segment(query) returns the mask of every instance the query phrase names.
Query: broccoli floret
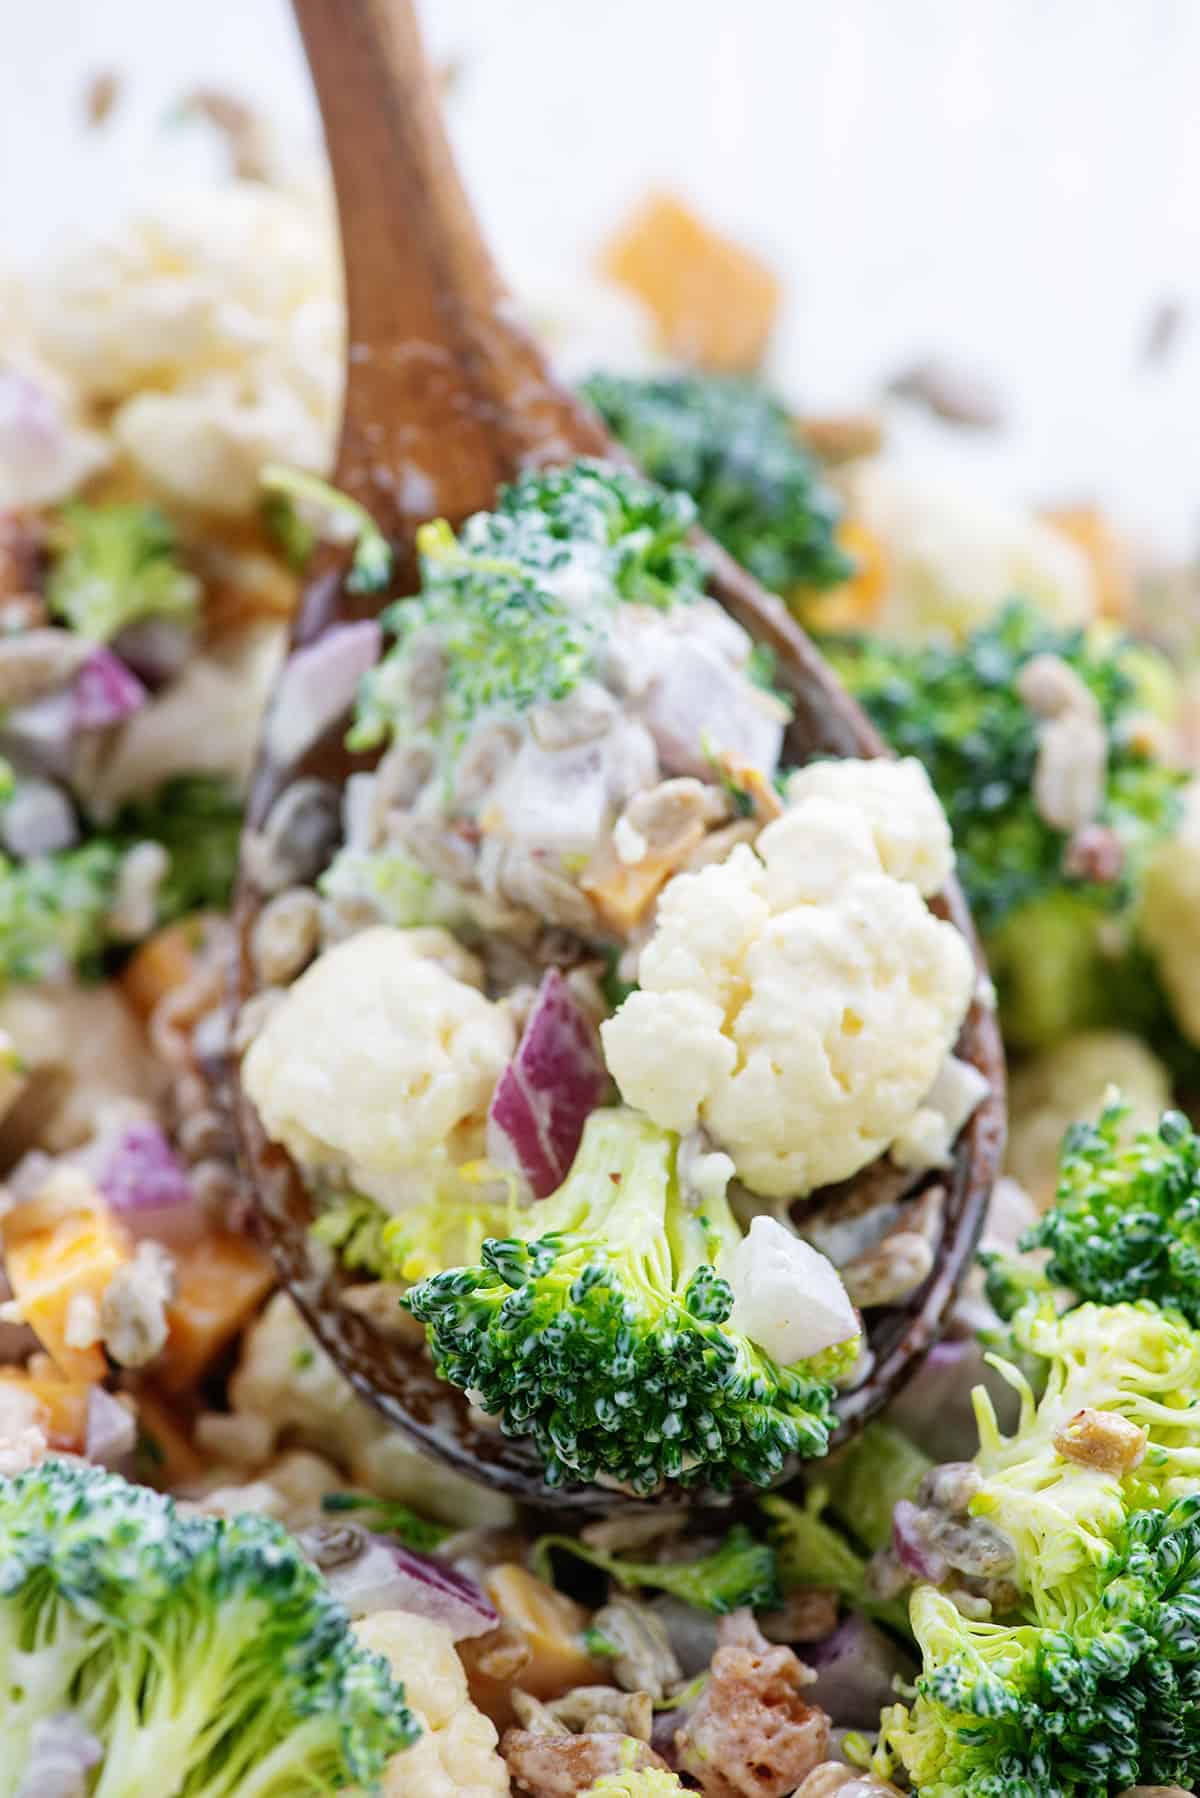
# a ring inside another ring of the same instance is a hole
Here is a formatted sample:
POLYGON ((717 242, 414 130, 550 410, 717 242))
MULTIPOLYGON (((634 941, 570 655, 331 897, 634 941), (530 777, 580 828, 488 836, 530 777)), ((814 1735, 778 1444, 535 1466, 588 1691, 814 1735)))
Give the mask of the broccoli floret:
POLYGON ((259 1515, 225 1519, 180 1517, 169 1499, 84 1464, 50 1460, 16 1479, 0 1481, 0 1671, 5 1696, 0 1798, 24 1791, 33 1735, 41 1722, 67 1712, 98 1740, 105 1754, 94 1790, 96 1798, 123 1798, 169 1790, 180 1798, 290 1798, 298 1792, 331 1793, 353 1783, 374 1789, 389 1757, 414 1741, 420 1731, 384 1661, 357 1645, 345 1613, 281 1526, 259 1515))
POLYGON ((823 1455, 832 1423, 833 1385, 822 1357, 783 1369, 728 1325, 734 1295, 714 1266, 742 1237, 723 1197, 701 1215, 687 1205, 676 1172, 677 1139, 627 1110, 593 1113, 571 1172, 558 1193, 531 1208, 520 1234, 484 1243, 479 1265, 446 1270, 419 1283, 401 1301, 424 1324, 439 1375, 466 1391, 512 1435, 532 1435, 551 1484, 605 1478, 647 1495, 665 1478, 722 1486, 735 1474, 762 1485, 778 1476, 790 1454, 823 1455))
POLYGON ((1013 1324, 1016 1346, 1044 1362, 1047 1382, 1040 1403, 1015 1369, 1001 1369, 1022 1395, 1020 1423, 1012 1437, 1002 1436, 985 1391, 974 1395, 982 1440, 976 1463, 982 1480, 969 1509, 1001 1531, 1012 1546, 1012 1563, 988 1620, 967 1619, 943 1591, 919 1585, 910 1613, 924 1661, 914 1704, 884 1713, 879 1772, 888 1773, 898 1759, 920 1798, 1112 1798, 1132 1785, 1176 1782, 1190 1788, 1200 1775, 1200 1535, 1196 1469, 1200 1462, 1200 1336, 1180 1314, 1148 1304, 1080 1305, 1061 1316, 1045 1301, 1025 1307, 1013 1324), (1082 1410, 1102 1414, 1091 1427, 1123 1445, 1121 1454, 1070 1453, 1066 1427, 1082 1410))
POLYGON ((329 522, 332 530, 354 541, 354 552, 345 584, 350 593, 367 594, 382 592, 391 577, 394 556, 391 547, 366 507, 311 473, 273 463, 265 467, 261 476, 266 524, 293 566, 303 567, 315 547, 318 533, 310 525, 306 512, 329 522))
POLYGON ((591 377, 582 389, 610 427, 654 481, 691 494, 706 530, 767 588, 780 593, 820 590, 848 579, 854 566, 838 545, 836 531, 841 508, 800 440, 788 410, 763 387, 746 379, 691 373, 639 378, 600 373, 591 377))
POLYGON ((120 847, 102 839, 57 854, 19 862, 0 856, 0 986, 9 981, 26 982, 50 979, 72 968, 95 974, 108 940, 107 920, 115 898, 122 857, 120 847))
POLYGON ((156 895, 159 922, 167 922, 201 908, 226 909, 230 901, 236 874, 243 805, 229 782, 214 776, 180 776, 163 785, 151 798, 136 801, 124 809, 116 821, 113 834, 130 844, 151 839, 168 850, 169 869, 156 895))
POLYGON ((1048 1277, 1080 1297, 1108 1304, 1148 1299, 1182 1312, 1192 1325, 1200 1325, 1200 1139, 1180 1112, 1167 1112, 1154 1132, 1140 1132, 1129 1142, 1121 1130, 1129 1108, 1116 1102, 1106 1107, 1097 1123, 1075 1123, 1068 1132, 1062 1152, 1055 1204, 1023 1237, 1021 1247, 1049 1249, 1048 1277))
POLYGON ((82 635, 97 642, 107 642, 136 621, 152 616, 190 621, 196 613, 201 591, 200 582, 181 565, 175 532, 167 517, 156 508, 146 504, 92 505, 74 501, 63 508, 51 537, 52 562, 45 595, 50 611, 82 635))
POLYGON ((621 600, 663 608, 697 598, 704 588, 700 562, 683 540, 695 513, 686 495, 666 493, 637 477, 583 461, 565 468, 529 474, 501 492, 495 510, 469 518, 456 536, 444 519, 426 525, 418 532, 422 593, 385 611, 384 624, 398 639, 387 657, 363 679, 349 744, 366 750, 405 733, 430 736, 451 755, 460 747, 474 722, 487 715, 518 716, 536 704, 565 698, 586 674, 602 637, 605 612, 621 600), (440 657, 441 689, 430 716, 412 697, 421 693, 420 657, 440 657))
POLYGON ((534 1549, 534 1566, 547 1578, 551 1577, 550 1551, 560 1550, 597 1567, 625 1589, 648 1588, 665 1592, 698 1609, 722 1616, 740 1608, 767 1609, 775 1607, 781 1600, 774 1553, 770 1545, 756 1540, 745 1525, 735 1525, 717 1549, 692 1561, 638 1562, 592 1549, 576 1538, 554 1534, 540 1538, 534 1549))
POLYGON ((1133 1786, 1193 1785, 1200 1776, 1200 1658, 1194 1620, 1200 1601, 1200 1494, 1160 1511, 1136 1511, 1123 1523, 1088 1588, 1086 1602, 1065 1630, 1018 1623, 1007 1626, 969 1620, 936 1588, 921 1588, 912 1601, 913 1626, 926 1660, 915 1710, 884 1713, 887 1735, 921 1798, 1108 1798, 1133 1786))
MULTIPOLYGON (((959 647, 894 645, 867 639, 829 641, 825 651, 893 749, 923 761, 953 828, 959 873, 977 923, 990 939, 1007 920, 1015 972, 1032 957, 1027 908, 1066 892, 1077 902, 1072 915, 1053 936, 1053 947, 1069 949, 1072 968, 1078 961, 1070 933, 1079 931, 1081 901, 1088 921, 1130 906, 1149 852, 1178 821, 1182 777, 1155 759, 1126 727, 1139 706, 1139 691, 1125 645, 1092 643, 1083 632, 1063 632, 1048 624, 1033 607, 1016 601, 959 647), (1037 747, 1035 722, 1016 688, 1021 670, 1034 656, 1056 655, 1077 673, 1095 697, 1109 738, 1105 798, 1096 822, 1114 829, 1123 850, 1121 871, 1111 880, 1086 880, 1063 869, 1068 838, 1039 817, 1032 793, 1037 747)), ((1048 956, 1039 942, 1039 965, 1048 956)), ((1097 953, 1084 939, 1090 959, 1097 953)))

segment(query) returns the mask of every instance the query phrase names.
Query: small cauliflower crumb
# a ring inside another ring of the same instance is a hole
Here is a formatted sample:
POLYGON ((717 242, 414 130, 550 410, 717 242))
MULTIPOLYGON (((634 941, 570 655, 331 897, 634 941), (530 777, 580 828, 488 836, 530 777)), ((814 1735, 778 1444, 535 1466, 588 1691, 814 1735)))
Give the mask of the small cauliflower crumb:
POLYGON ((175 1291, 175 1268, 173 1259, 163 1245, 152 1239, 140 1241, 132 1259, 115 1271, 100 1300, 99 1321, 104 1343, 113 1360, 124 1367, 141 1367, 154 1359, 165 1348, 168 1332, 166 1308, 175 1291))
POLYGON ((404 1686, 407 1700, 424 1730, 417 1743, 392 1759, 384 1775, 383 1798, 488 1798, 510 1792, 509 1774, 497 1750, 498 1736, 494 1725, 470 1700, 465 1672, 447 1625, 401 1611, 376 1613, 354 1624, 355 1632, 364 1645, 384 1657, 404 1686))
MULTIPOLYGON (((847 1177, 869 1163, 902 1133, 928 1094, 965 1017, 976 974, 963 936, 930 912, 914 886, 885 872, 873 828, 879 815, 872 775, 862 807, 854 803, 854 779, 843 776, 843 798, 806 794, 763 830, 754 849, 740 844, 720 863, 672 879, 661 896, 655 932, 639 958, 639 987, 601 1028, 606 1058, 624 1099, 662 1127, 685 1133, 703 1124, 715 1148, 727 1150, 744 1185, 764 1197, 790 1197, 847 1177)), ((896 851, 903 866, 927 866, 910 848, 896 851)), ((905 840, 897 825, 887 833, 891 844, 905 840)))
POLYGON ((38 1463, 47 1452, 48 1442, 44 1427, 45 1415, 42 1407, 33 1394, 9 1382, 0 1382, 0 1478, 14 1478, 38 1463))
POLYGON ((749 1337, 781 1365, 788 1366, 859 1335, 858 1319, 838 1273, 826 1257, 771 1217, 760 1215, 752 1220, 749 1231, 720 1270, 735 1294, 729 1327, 749 1337))
POLYGON ((242 1080, 270 1138, 284 1144, 301 1165, 341 1170, 356 1188, 386 1204, 400 1197, 447 1157, 460 1162, 478 1150, 478 1138, 491 1094, 514 1049, 514 1028, 509 1012, 445 970, 429 953, 429 931, 417 933, 381 926, 362 931, 328 950, 297 981, 267 1017, 244 1058, 242 1080))

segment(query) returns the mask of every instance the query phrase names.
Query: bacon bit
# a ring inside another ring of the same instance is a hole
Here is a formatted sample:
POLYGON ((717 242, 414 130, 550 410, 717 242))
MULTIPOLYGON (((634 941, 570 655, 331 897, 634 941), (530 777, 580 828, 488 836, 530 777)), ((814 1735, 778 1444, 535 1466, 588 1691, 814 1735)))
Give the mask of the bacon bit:
POLYGON ((1107 825, 1090 824, 1077 831, 1067 843, 1062 864, 1064 876, 1097 884, 1108 884, 1120 878, 1125 862, 1125 848, 1117 832, 1107 825))

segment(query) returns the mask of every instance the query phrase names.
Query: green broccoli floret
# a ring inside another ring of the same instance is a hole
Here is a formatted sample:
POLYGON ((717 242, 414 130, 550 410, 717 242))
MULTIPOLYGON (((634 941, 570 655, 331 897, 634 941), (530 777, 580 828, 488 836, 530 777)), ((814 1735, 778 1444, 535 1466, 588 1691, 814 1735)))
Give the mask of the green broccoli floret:
MULTIPOLYGON (((1016 973, 1030 961, 1034 929, 1029 908, 1067 893, 1075 903, 1053 936, 1052 947, 1069 951, 1069 966, 1097 953, 1086 931, 1082 950, 1075 946, 1081 923, 1128 908, 1150 851, 1177 823, 1182 777, 1149 754, 1126 728, 1141 702, 1128 651, 1121 643, 1096 646, 1083 633, 1058 631, 1027 604, 1014 602, 959 647, 897 645, 866 639, 831 641, 824 647, 842 678, 894 749, 924 762, 953 829, 959 874, 979 927, 991 939, 1007 923, 1016 973), (1123 849, 1122 870, 1111 880, 1087 880, 1063 868, 1068 838, 1039 817, 1032 791, 1037 749, 1036 723, 1016 688, 1021 669, 1036 655, 1055 655, 1076 672, 1096 698, 1109 740, 1105 799, 1096 822, 1113 828, 1123 849)), ((1038 965, 1050 958, 1039 942, 1038 965)))
POLYGON ((558 1193, 531 1208, 520 1234, 484 1243, 479 1265, 449 1269, 420 1282, 401 1301, 425 1325, 437 1370, 515 1435, 532 1435, 552 1485, 605 1478, 647 1495, 665 1478, 724 1487, 734 1474, 763 1485, 778 1476, 790 1454, 823 1455, 832 1423, 833 1379, 856 1350, 845 1344, 814 1360, 783 1369, 728 1325, 734 1295, 713 1267, 742 1237, 723 1197, 700 1215, 683 1198, 676 1170, 677 1139, 630 1111, 593 1112, 571 1172, 558 1193))
POLYGON ((1180 1315, 1149 1304, 1082 1305, 1061 1316, 1046 1302, 1025 1307, 1013 1324, 1016 1345, 1046 1364, 1045 1390, 1039 1402, 1015 1368, 1000 1368, 1021 1394, 1020 1423, 1011 1438, 1002 1435, 985 1391, 974 1394, 982 1441, 976 1463, 982 1480, 969 1509, 1001 1531, 1012 1545, 1012 1563, 990 1620, 966 1619, 946 1594, 928 1585, 916 1588, 910 1612, 924 1662, 914 1703, 885 1712, 877 1770, 888 1774, 898 1760, 920 1798, 1112 1798, 1132 1785, 1176 1782, 1190 1788, 1200 1776, 1200 1498, 1196 1490, 1200 1453, 1200 1335, 1180 1315), (1102 1414, 1096 1428, 1125 1433, 1120 1455, 1071 1454, 1065 1428, 1083 1410, 1102 1414))
POLYGON ((63 508, 51 537, 52 562, 45 594, 50 611, 82 635, 97 642, 107 642, 136 621, 153 616, 190 621, 196 612, 201 593, 200 582, 181 565, 174 527, 156 507, 139 503, 94 506, 74 501, 63 508))
POLYGON ((1146 1299, 1177 1309, 1193 1324, 1200 1326, 1200 1139, 1180 1112, 1165 1113, 1156 1132, 1141 1132, 1126 1141, 1121 1128, 1129 1108, 1117 1102, 1106 1107, 1097 1123, 1075 1123, 1064 1140, 1055 1204, 1023 1237, 1021 1247, 1050 1250, 1047 1276, 1082 1298, 1109 1304, 1146 1299))
POLYGON ((692 1560, 652 1562, 632 1561, 591 1548, 577 1538, 553 1534, 539 1539, 534 1548, 534 1567, 544 1578, 551 1579, 550 1552, 558 1549, 590 1564, 627 1589, 647 1588, 665 1592, 700 1610, 723 1616, 742 1607, 769 1609, 779 1605, 780 1595, 774 1552, 768 1544, 756 1540, 745 1525, 735 1525, 716 1550, 692 1560))
POLYGON ((66 1712, 99 1741, 104 1754, 93 1798, 126 1798, 168 1791, 180 1798, 291 1798, 299 1792, 334 1793, 353 1783, 375 1790, 388 1758, 415 1740, 420 1731, 384 1661, 357 1645, 346 1614, 282 1527, 264 1517, 182 1518, 169 1499, 82 1463, 49 1460, 14 1480, 0 1480, 0 1675, 5 1693, 0 1798, 24 1792, 37 1725, 66 1712))
POLYGON ((728 552, 771 591, 820 590, 848 579, 854 566, 837 544, 836 531, 841 508, 799 438, 787 409, 758 383, 734 377, 691 373, 638 378, 599 373, 585 382, 583 392, 650 477, 667 487, 684 490, 694 499, 703 525, 728 552))
POLYGON ((114 835, 130 844, 152 839, 168 851, 169 869, 157 893, 158 920, 164 924, 199 908, 227 909, 236 876, 243 805, 231 784, 218 777, 198 775, 173 778, 148 798, 133 802, 121 812, 113 828, 114 835))
POLYGON ((119 847, 102 839, 76 848, 21 862, 0 856, 0 986, 9 981, 30 982, 53 978, 72 968, 95 974, 108 940, 108 918, 115 898, 122 854, 119 847))
POLYGON ((343 1267, 389 1281, 417 1281, 441 1270, 477 1260, 489 1238, 511 1226, 513 1215, 510 1200, 496 1198, 492 1185, 472 1181, 470 1163, 466 1169, 449 1170, 437 1182, 432 1196, 398 1213, 389 1213, 375 1201, 356 1193, 334 1197, 325 1204, 310 1230, 314 1239, 336 1250, 343 1267))
POLYGON ((686 495, 664 493, 645 480, 586 461, 525 476, 501 492, 495 510, 469 518, 456 536, 444 519, 423 526, 418 534, 422 593, 387 610, 382 619, 398 640, 385 659, 364 678, 349 742, 354 749, 370 749, 391 738, 422 735, 453 755, 481 716, 518 716, 538 703, 566 698, 584 677, 601 642, 606 612, 622 600, 662 608, 697 598, 703 590, 702 566, 683 540, 695 514, 686 495), (421 670, 417 658, 438 651, 444 677, 431 716, 420 706, 421 670))

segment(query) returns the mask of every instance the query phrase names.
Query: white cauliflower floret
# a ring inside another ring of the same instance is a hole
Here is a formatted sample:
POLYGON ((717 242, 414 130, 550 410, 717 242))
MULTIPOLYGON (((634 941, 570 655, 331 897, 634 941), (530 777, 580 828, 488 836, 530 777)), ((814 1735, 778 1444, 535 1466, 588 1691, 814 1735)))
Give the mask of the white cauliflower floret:
POLYGON ((494 1087, 514 1051, 512 1016, 424 954, 429 936, 378 925, 329 948, 295 983, 271 1012, 243 1060, 243 1082, 270 1138, 284 1144, 301 1165, 342 1169, 355 1189, 387 1203, 446 1158, 466 1159, 475 1146, 494 1087))
POLYGON ((6 348, 0 366, 0 507, 13 509, 53 504, 66 499, 109 461, 110 451, 102 436, 83 418, 77 397, 64 377, 31 354, 6 348))
POLYGON ((752 1220, 749 1231, 720 1269, 735 1294, 730 1326, 751 1339, 782 1365, 789 1366, 860 1334, 858 1319, 837 1271, 826 1257, 773 1218, 761 1214, 752 1220))
POLYGON ((1009 1125, 1006 1166, 1017 1182, 1031 1194, 1042 1210, 1050 1204, 1056 1187, 1058 1155, 1067 1127, 1075 1121, 1096 1120, 1104 1106, 1106 1094, 1115 1086, 1130 1109, 1127 1130, 1152 1129, 1172 1101, 1169 1072, 1140 1038, 1118 1031, 1094 1031, 1071 1036, 1019 1066, 1012 1074, 1009 1096, 1009 1125))
POLYGON ((958 641, 987 622, 1015 594, 1030 600, 1053 622, 1066 626, 1085 624, 1096 614, 1097 600, 1089 564, 1081 551, 1060 531, 1015 506, 923 478, 906 477, 875 461, 864 465, 851 476, 851 509, 881 545, 887 573, 885 591, 872 629, 888 637, 921 643, 936 638, 958 641))
POLYGON ((853 806, 867 821, 884 873, 915 886, 924 897, 931 897, 947 883, 955 863, 950 827, 923 764, 911 757, 896 761, 883 757, 866 760, 849 758, 815 762, 795 772, 787 783, 787 798, 791 805, 815 795, 853 806))
POLYGON ((732 1155, 741 1182, 760 1195, 786 1198, 847 1177, 879 1155, 907 1126, 926 1097, 963 1021, 974 984, 974 960, 956 929, 932 915, 914 887, 884 872, 867 816, 848 802, 805 797, 759 835, 756 851, 740 844, 723 863, 675 878, 663 892, 654 934, 639 959, 639 988, 601 1029, 608 1063, 625 1100, 666 1128, 685 1131, 703 1123, 716 1145, 732 1155))
POLYGON ((891 1159, 903 1168, 922 1169, 949 1166, 954 1142, 990 1089, 986 1077, 972 1064, 950 1054, 946 1059, 922 1105, 906 1128, 891 1146, 891 1159))
POLYGON ((1183 813, 1178 831, 1157 850, 1145 874, 1138 926, 1140 936, 1155 958, 1157 969, 1179 1027, 1191 1043, 1200 1045, 1200 778, 1189 786, 1184 794, 1183 813))
POLYGON ((465 1672, 447 1625, 409 1613, 391 1610, 358 1621, 353 1627, 362 1644, 384 1657, 404 1686, 406 1699, 422 1727, 422 1736, 411 1748, 394 1757, 384 1775, 383 1798, 489 1798, 510 1792, 508 1769, 497 1750, 497 1728, 470 1700, 465 1672))
MULTIPOLYGON (((242 1338, 239 1362, 228 1387, 234 1418, 264 1422, 263 1457, 266 1461, 280 1442, 297 1443, 339 1462, 354 1483, 384 1497, 410 1503, 424 1514, 459 1527, 508 1524, 515 1515, 511 1501, 427 1458, 358 1395, 314 1339, 288 1294, 276 1293, 242 1338)), ((278 1488, 282 1483, 269 1469, 264 1477, 278 1488)))
POLYGON ((37 347, 72 378, 86 397, 112 407, 112 434, 145 479, 178 504, 228 514, 250 514, 258 503, 258 477, 263 461, 277 460, 323 472, 330 461, 340 405, 342 332, 339 273, 334 238, 325 211, 260 183, 234 182, 186 192, 122 222, 48 268, 34 295, 33 316, 37 347))

